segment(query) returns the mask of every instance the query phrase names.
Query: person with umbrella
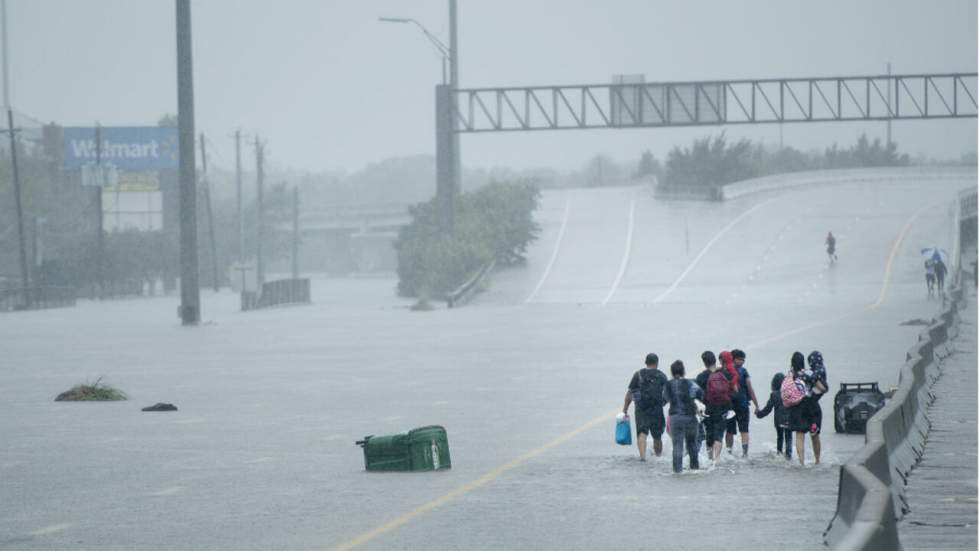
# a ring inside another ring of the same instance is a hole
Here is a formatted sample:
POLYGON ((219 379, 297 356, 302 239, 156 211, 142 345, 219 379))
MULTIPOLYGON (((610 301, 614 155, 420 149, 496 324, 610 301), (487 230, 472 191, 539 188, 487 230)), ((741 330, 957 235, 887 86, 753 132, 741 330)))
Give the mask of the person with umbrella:
POLYGON ((929 297, 933 296, 934 284, 936 290, 941 293, 944 289, 944 283, 948 270, 946 263, 946 251, 938 247, 929 247, 921 249, 922 256, 926 258, 925 264, 927 285, 929 292, 929 297))

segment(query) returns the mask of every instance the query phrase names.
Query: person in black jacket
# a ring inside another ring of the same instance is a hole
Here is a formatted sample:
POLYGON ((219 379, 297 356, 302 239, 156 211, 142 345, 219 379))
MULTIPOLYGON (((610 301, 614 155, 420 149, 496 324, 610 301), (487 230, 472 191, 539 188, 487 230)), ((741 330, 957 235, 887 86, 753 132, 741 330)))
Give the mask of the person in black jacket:
POLYGON ((771 383, 771 394, 767 403, 763 409, 755 411, 757 418, 764 418, 772 411, 774 419, 774 427, 777 433, 777 452, 784 454, 787 460, 792 460, 792 447, 793 433, 790 420, 789 410, 783 406, 781 395, 781 386, 785 377, 784 373, 776 373, 773 377, 771 383))
POLYGON ((697 438, 698 432, 697 409, 697 401, 704 398, 700 388, 694 381, 684 378, 685 368, 681 361, 677 360, 671 364, 671 372, 672 378, 663 389, 663 401, 669 404, 669 418, 671 430, 673 469, 675 473, 681 473, 685 446, 688 454, 690 469, 695 470, 699 469, 697 438))

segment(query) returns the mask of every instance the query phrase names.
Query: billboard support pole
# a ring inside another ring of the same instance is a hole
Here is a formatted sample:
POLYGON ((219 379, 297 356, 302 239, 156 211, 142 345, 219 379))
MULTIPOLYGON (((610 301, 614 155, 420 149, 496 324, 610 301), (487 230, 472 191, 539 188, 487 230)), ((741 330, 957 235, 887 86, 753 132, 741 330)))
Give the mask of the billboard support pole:
POLYGON ((28 269, 25 243, 21 189, 17 159, 16 140, 13 122, 12 110, 8 108, 7 112, 8 126, 10 141, 13 187, 14 186, 18 231, 20 264, 22 281, 24 292, 24 305, 27 310, 32 307, 32 293, 28 269))
POLYGON ((105 297, 105 260, 106 262, 104 235, 103 190, 104 181, 103 176, 103 169, 101 161, 102 155, 102 141, 100 124, 96 123, 95 131, 96 173, 95 197, 96 225, 96 255, 98 298, 102 301, 105 297))
POLYGON ((200 320, 200 295, 198 273, 198 252, 197 241, 194 124, 191 12, 189 0, 176 0, 176 27, 177 63, 179 160, 180 244, 181 302, 179 313, 183 325, 196 325, 200 320))
POLYGON ((202 184, 204 195, 208 225, 209 235, 209 244, 212 268, 212 285, 215 292, 220 290, 218 275, 218 262, 216 254, 216 245, 212 205, 209 182, 207 178, 207 159, 205 145, 205 137, 203 133, 200 134, 200 142, 202 162, 202 184))

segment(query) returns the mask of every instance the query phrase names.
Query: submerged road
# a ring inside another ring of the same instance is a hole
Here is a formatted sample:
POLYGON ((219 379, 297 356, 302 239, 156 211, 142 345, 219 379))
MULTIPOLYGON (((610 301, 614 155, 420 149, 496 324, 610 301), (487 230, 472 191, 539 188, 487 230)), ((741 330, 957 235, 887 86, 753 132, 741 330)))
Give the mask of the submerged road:
POLYGON ((816 549, 836 504, 837 466, 862 444, 863 437, 835 435, 827 412, 822 466, 801 468, 776 456, 771 418, 753 422, 749 460, 726 456, 718 468, 672 476, 667 443, 664 458, 640 463, 634 449, 613 444, 613 420, 629 378, 647 352, 657 351, 664 367, 681 358, 693 376, 702 350, 738 347, 748 352, 747 366, 762 401, 774 372, 786 369, 792 351, 823 350, 834 390, 841 381, 877 380, 890 387, 920 327, 899 324, 938 313, 940 303, 926 299, 918 249, 952 244, 951 200, 970 180, 823 185, 716 203, 658 201, 642 188, 547 192, 539 214, 543 236, 529 250, 527 266, 498 272, 490 289, 467 308, 415 314, 393 295, 394 279, 316 280, 313 306, 239 314, 233 294, 205 295, 203 327, 183 330, 172 319, 174 298, 80 304, 76 309, 0 315, 5 367, 0 425, 0 548, 205 549, 593 549, 661 547, 682 550, 721 544, 816 549), (448 428, 454 469, 437 474, 367 474, 354 439, 441 423, 448 428), (105 404, 56 404, 50 400, 71 385, 101 376, 129 393, 131 401, 105 404), (822 242, 828 230, 837 235, 840 263, 829 267, 822 242), (140 413, 139 408, 159 401, 175 402, 181 411, 170 414, 140 413))

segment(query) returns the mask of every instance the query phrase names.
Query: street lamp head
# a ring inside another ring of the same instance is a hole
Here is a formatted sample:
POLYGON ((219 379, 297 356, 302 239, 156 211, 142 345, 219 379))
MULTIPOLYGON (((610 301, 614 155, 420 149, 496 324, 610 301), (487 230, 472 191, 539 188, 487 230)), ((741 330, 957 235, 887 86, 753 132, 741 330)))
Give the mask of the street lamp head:
POLYGON ((381 22, 398 23, 410 23, 413 21, 408 18, 386 17, 380 17, 377 19, 381 22))

